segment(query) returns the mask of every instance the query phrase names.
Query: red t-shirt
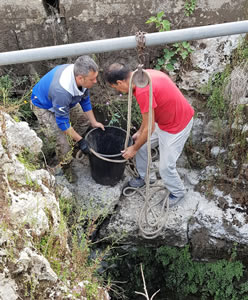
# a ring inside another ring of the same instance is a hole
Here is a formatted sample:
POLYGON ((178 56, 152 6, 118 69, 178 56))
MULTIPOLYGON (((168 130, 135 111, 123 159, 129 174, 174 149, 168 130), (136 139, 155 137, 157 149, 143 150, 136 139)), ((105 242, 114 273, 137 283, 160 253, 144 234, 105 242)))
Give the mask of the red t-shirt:
MULTIPOLYGON (((194 114, 194 110, 185 98, 181 92, 173 82, 166 74, 160 71, 154 70, 145 70, 150 74, 152 81, 153 96, 153 100, 152 107, 154 108, 155 118, 155 122, 158 123, 159 128, 170 133, 175 134, 183 130, 187 125, 192 118, 194 114)), ((147 113, 149 110, 149 85, 144 88, 135 87, 134 94, 140 107, 141 113, 147 113)))

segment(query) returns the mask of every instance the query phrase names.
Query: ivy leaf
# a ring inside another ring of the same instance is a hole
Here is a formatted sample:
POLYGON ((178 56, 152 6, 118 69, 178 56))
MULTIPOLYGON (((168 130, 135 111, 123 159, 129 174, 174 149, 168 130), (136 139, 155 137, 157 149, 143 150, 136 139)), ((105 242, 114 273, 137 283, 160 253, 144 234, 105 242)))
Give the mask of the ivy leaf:
POLYGON ((177 48, 180 47, 180 44, 178 43, 175 43, 174 42, 173 47, 177 48))
POLYGON ((157 19, 161 20, 164 15, 164 12, 162 11, 158 13, 157 14, 157 19))
POLYGON ((161 66, 160 65, 156 65, 155 68, 157 70, 161 70, 161 66))
POLYGON ((174 69, 174 65, 170 63, 169 62, 166 66, 166 69, 169 71, 173 71, 174 69))
POLYGON ((183 41, 182 44, 183 47, 187 49, 190 47, 189 43, 185 41, 183 41))
POLYGON ((180 57, 181 56, 183 60, 187 58, 189 53, 187 51, 183 51, 180 53, 180 57))
POLYGON ((162 65, 164 64, 164 59, 160 59, 162 58, 158 59, 157 64, 161 66, 162 65))
POLYGON ((167 60, 170 60, 175 54, 175 52, 173 51, 169 51, 164 54, 164 58, 167 60))
POLYGON ((152 23, 157 21, 156 17, 153 16, 149 18, 146 22, 147 24, 152 23))
POLYGON ((167 20, 163 20, 162 22, 162 26, 165 31, 169 31, 170 29, 170 22, 167 20))

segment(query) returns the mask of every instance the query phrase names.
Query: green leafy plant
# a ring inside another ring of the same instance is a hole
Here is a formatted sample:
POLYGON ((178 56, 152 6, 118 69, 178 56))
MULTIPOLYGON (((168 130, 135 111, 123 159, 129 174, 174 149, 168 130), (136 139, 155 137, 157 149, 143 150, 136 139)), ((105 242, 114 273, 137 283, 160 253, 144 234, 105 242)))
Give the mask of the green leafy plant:
POLYGON ((241 64, 239 63, 247 62, 248 58, 248 35, 246 34, 247 35, 243 38, 240 38, 240 40, 238 46, 233 52, 232 59, 233 59, 233 63, 236 65, 241 64))
POLYGON ((224 99, 224 90, 229 78, 231 70, 229 65, 224 71, 224 72, 214 74, 210 79, 208 83, 201 89, 202 93, 205 93, 209 95, 207 102, 207 108, 209 108, 212 117, 221 119, 226 116, 227 109, 228 107, 224 99))
POLYGON ((149 18, 146 22, 146 24, 149 24, 154 23, 159 32, 168 31, 170 31, 170 21, 166 20, 163 19, 164 15, 164 12, 162 11, 160 12, 158 12, 156 16, 153 16, 149 18))
POLYGON ((235 257, 236 247, 234 250, 234 254, 231 256, 233 260, 221 260, 209 263, 201 263, 192 261, 188 246, 182 249, 179 249, 167 247, 162 247, 158 249, 156 256, 157 261, 161 263, 165 269, 164 276, 167 288, 174 289, 181 295, 186 295, 194 294, 199 296, 199 299, 208 299, 211 297, 216 300, 225 300, 234 299, 232 300, 248 299, 247 288, 248 290, 248 282, 243 283, 241 279, 244 275, 244 265, 239 261, 235 261, 235 257))
POLYGON ((108 124, 110 126, 114 125, 119 124, 121 116, 118 112, 113 112, 111 115, 111 119, 108 124))
POLYGON ((185 9, 185 15, 188 16, 192 15, 195 10, 197 0, 186 0, 184 7, 185 9))
POLYGON ((40 191, 41 189, 37 181, 36 180, 32 180, 32 178, 27 174, 26 173, 25 178, 26 184, 31 190, 40 191))
POLYGON ((25 148, 21 153, 17 155, 18 160, 30 171, 33 171, 40 168, 39 158, 33 153, 29 151, 29 149, 25 148))
POLYGON ((127 299, 134 299, 132 290, 140 290, 143 285, 140 274, 139 267, 141 263, 144 267, 144 272, 146 279, 147 289, 151 294, 160 289, 158 296, 157 294, 158 299, 173 299, 177 300, 190 299, 194 299, 205 300, 209 299, 218 300, 248 300, 248 293, 247 270, 244 264, 237 260, 237 246, 235 243, 233 248, 230 252, 230 259, 225 259, 217 260, 213 262, 204 262, 194 261, 191 256, 189 247, 188 245, 182 248, 163 246, 156 249, 147 247, 138 247, 134 249, 130 249, 126 255, 120 251, 120 256, 116 256, 115 263, 117 266, 113 271, 112 279, 125 281, 127 299))
MULTIPOLYGON (((226 193, 230 193, 236 203, 245 204, 247 187, 246 181, 237 178, 243 178, 244 167, 247 162, 247 148, 248 146, 247 135, 244 129, 247 122, 247 105, 239 103, 240 97, 245 94, 247 84, 246 80, 247 76, 247 62, 246 51, 248 48, 247 37, 240 41, 238 48, 233 51, 230 62, 223 71, 212 75, 206 85, 203 86, 199 92, 205 95, 204 108, 207 108, 208 112, 207 116, 212 119, 211 127, 215 133, 215 138, 218 143, 218 148, 226 150, 222 153, 219 153, 217 157, 213 158, 210 151, 209 147, 213 147, 213 145, 205 143, 205 148, 210 154, 209 156, 205 150, 204 154, 207 165, 212 164, 220 171, 214 176, 209 177, 208 180, 201 181, 201 191, 210 196, 207 190, 212 191, 212 187, 215 186, 226 193), (226 185, 227 182, 234 182, 234 184, 226 185)), ((190 157, 191 161, 196 161, 192 154, 190 157)))
POLYGON ((24 296, 27 297, 29 297, 29 299, 34 300, 35 300, 36 296, 35 298, 35 295, 38 284, 38 279, 36 277, 37 275, 32 273, 29 278, 28 277, 25 281, 25 292, 24 296))
MULTIPOLYGON (((158 59, 154 69, 156 69, 160 70, 164 68, 164 66, 167 71, 172 71, 175 69, 175 65, 179 60, 180 59, 185 60, 189 55, 193 51, 188 42, 185 41, 181 43, 174 43, 171 47, 167 47, 163 49, 163 53, 161 57, 159 58, 158 59)), ((155 16, 150 17, 146 22, 148 24, 154 23, 159 32, 168 31, 172 28, 169 21, 164 19, 163 20, 164 14, 163 10, 155 16)))
MULTIPOLYGON (((96 104, 95 109, 99 111, 104 115, 106 120, 104 121, 108 121, 108 125, 111 126, 118 126, 122 128, 126 128, 127 116, 128 104, 126 99, 112 99, 109 97, 107 102, 104 104, 96 104)), ((134 99, 133 98, 132 104, 131 125, 138 128, 140 125, 142 121, 142 115, 141 115, 139 106, 136 100, 134 99)))
POLYGON ((9 99, 12 93, 13 87, 13 82, 9 75, 8 74, 4 76, 1 76, 0 79, 0 104, 2 101, 3 106, 6 107, 8 105, 9 99))
POLYGON ((5 75, 0 77, 0 107, 5 111, 11 114, 15 121, 23 120, 28 121, 32 120, 33 116, 33 112, 31 111, 30 104, 30 98, 32 91, 30 88, 30 84, 32 87, 39 79, 38 75, 33 76, 35 77, 30 78, 27 76, 18 77, 11 71, 5 75), (20 98, 16 96, 20 94, 20 98))

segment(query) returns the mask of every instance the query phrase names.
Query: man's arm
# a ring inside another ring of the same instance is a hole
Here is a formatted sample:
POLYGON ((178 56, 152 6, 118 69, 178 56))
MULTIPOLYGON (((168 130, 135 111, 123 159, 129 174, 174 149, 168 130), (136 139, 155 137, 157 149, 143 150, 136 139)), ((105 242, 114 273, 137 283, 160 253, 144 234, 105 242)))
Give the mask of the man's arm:
POLYGON ((99 122, 96 121, 94 114, 92 110, 92 108, 89 94, 89 90, 87 89, 84 96, 80 102, 79 103, 81 106, 83 110, 87 116, 92 126, 92 127, 96 128, 97 127, 102 128, 100 129, 105 130, 103 124, 99 122))
POLYGON ((144 128, 143 115, 142 118, 142 122, 140 127, 136 133, 132 136, 133 140, 136 141, 138 139, 142 132, 144 128))
MULTIPOLYGON (((97 127, 102 128, 100 129, 105 130, 103 124, 99 122, 96 121, 94 114, 92 110, 85 112, 92 126, 92 127, 96 128, 97 127)), ((63 132, 68 135, 74 140, 77 142, 83 138, 76 132, 72 126, 71 126, 66 130, 63 132)))
POLYGON ((77 142, 83 138, 74 130, 72 126, 70 127, 66 130, 63 132, 68 135, 74 140, 77 142))
MULTIPOLYGON (((70 126, 69 119, 70 118, 63 118, 59 117, 55 119, 59 127, 65 134, 70 136, 71 138, 77 142, 83 138, 76 132, 72 126, 70 126)), ((98 127, 102 129, 103 130, 105 130, 103 124, 99 122, 96 121, 94 114, 92 110, 88 110, 90 111, 85 112, 93 128, 94 127, 98 127)))
MULTIPOLYGON (((142 123, 140 128, 138 132, 139 134, 134 144, 122 152, 123 153, 122 155, 125 159, 129 159, 133 157, 134 157, 137 152, 141 147, 147 141, 148 129, 148 123, 149 113, 146 113, 142 114, 142 123)), ((154 113, 154 108, 152 111, 152 132, 153 132, 155 128, 154 113)))
POLYGON ((92 110, 88 110, 90 111, 86 111, 85 113, 87 116, 92 126, 92 127, 97 128, 97 127, 103 129, 101 130, 106 130, 104 129, 104 125, 101 123, 96 121, 94 114, 92 110))
MULTIPOLYGON (((64 115, 66 116, 60 115, 58 117, 58 112, 57 115, 55 110, 55 116, 56 122, 58 126, 62 131, 65 134, 69 136, 74 140, 77 142, 82 138, 73 128, 70 123, 69 116, 69 107, 67 110, 67 107, 63 107, 64 115)), ((58 107, 57 107, 58 109, 60 108, 58 107)))

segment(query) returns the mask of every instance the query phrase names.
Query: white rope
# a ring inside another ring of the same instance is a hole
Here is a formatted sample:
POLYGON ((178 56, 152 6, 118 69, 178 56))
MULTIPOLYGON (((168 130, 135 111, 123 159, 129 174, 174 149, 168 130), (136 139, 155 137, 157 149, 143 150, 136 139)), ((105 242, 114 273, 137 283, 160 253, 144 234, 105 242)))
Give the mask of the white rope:
MULTIPOLYGON (((120 163, 124 163, 128 161, 124 159, 122 160, 116 160, 107 158, 98 153, 91 148, 89 148, 89 151, 92 153, 98 158, 105 161, 109 162, 120 163)), ((85 156, 81 150, 79 150, 76 155, 76 159, 79 161, 83 160, 85 156)), ((122 154, 123 153, 120 153, 120 157, 122 154)))

